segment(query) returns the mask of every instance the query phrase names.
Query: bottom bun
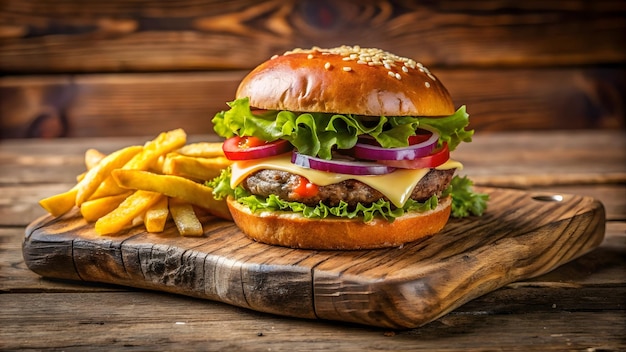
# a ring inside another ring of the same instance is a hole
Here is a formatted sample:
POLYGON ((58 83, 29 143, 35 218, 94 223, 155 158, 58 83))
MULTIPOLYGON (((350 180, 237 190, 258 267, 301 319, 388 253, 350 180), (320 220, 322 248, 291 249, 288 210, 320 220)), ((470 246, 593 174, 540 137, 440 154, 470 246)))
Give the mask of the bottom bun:
POLYGON ((440 200, 439 204, 435 209, 422 213, 412 212, 397 218, 391 223, 384 219, 375 219, 366 223, 359 219, 309 219, 295 213, 278 211, 262 211, 253 213, 250 209, 229 197, 227 203, 235 223, 246 235, 256 241, 268 244, 295 248, 349 250, 382 248, 398 246, 438 232, 445 226, 449 218, 451 210, 451 201, 450 196, 440 200))

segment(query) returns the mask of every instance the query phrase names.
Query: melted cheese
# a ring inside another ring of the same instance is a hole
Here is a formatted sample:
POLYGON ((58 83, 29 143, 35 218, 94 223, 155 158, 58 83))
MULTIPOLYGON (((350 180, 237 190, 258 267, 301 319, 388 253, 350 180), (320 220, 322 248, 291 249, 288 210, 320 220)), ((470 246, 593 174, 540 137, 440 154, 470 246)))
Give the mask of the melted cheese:
MULTIPOLYGON (((249 175, 260 170, 270 169, 284 171, 302 176, 306 178, 311 182, 319 186, 324 186, 340 182, 345 180, 352 179, 359 181, 379 191, 383 194, 397 207, 402 207, 409 197, 418 182, 428 173, 429 169, 398 169, 388 174, 382 175, 351 175, 334 173, 305 168, 295 165, 291 162, 291 158, 290 154, 283 154, 278 156, 268 158, 252 160, 239 161, 232 163, 231 188, 234 188, 238 185, 249 175)), ((455 168, 462 169, 462 163, 451 159, 435 169, 446 170, 455 168)))

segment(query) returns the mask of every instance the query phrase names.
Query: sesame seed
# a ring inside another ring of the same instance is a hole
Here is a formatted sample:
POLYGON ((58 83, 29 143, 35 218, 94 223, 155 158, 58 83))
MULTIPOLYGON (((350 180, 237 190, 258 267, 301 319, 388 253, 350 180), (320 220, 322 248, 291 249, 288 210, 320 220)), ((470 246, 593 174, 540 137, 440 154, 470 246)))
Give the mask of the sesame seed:
POLYGON ((395 78, 399 80, 401 80, 401 75, 399 73, 395 73, 395 78))
POLYGON ((430 88, 430 86, 431 86, 429 82, 424 82, 426 88, 430 88))
POLYGON ((328 70, 332 67, 331 66, 330 62, 326 62, 324 66, 325 69, 328 70))
POLYGON ((312 59, 314 56, 311 54, 310 53, 307 57, 307 59, 312 59))
POLYGON ((277 58, 279 55, 273 55, 271 58, 272 60, 277 58))
POLYGON ((342 67, 343 71, 350 72, 348 71, 352 71, 352 68, 350 67, 342 67))
MULTIPOLYGON (((360 64, 367 64, 371 66, 383 66, 389 71, 394 67, 401 66, 402 72, 409 73, 409 69, 414 69, 418 68, 421 72, 426 74, 433 81, 436 79, 423 64, 409 58, 403 57, 375 48, 362 48, 359 46, 348 46, 344 45, 339 47, 324 49, 326 48, 313 47, 310 49, 305 49, 297 48, 286 52, 282 55, 288 55, 298 53, 304 53, 309 54, 306 58, 312 58, 314 54, 329 55, 340 55, 344 61, 354 61, 360 64)), ((397 78, 396 73, 392 72, 389 74, 397 78)), ((330 69, 330 64, 324 67, 330 69)))
POLYGON ((392 77, 395 77, 395 73, 391 71, 388 71, 388 75, 392 77))

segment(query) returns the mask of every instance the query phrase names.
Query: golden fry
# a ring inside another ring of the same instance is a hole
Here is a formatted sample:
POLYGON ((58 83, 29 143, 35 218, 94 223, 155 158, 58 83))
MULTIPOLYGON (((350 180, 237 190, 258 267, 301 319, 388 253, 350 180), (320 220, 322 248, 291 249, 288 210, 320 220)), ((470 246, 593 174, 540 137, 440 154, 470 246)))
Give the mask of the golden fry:
POLYGON ((114 179, 109 175, 100 185, 90 198, 90 200, 107 197, 121 194, 125 192, 126 190, 118 186, 114 179))
POLYGON ((166 174, 175 175, 202 181, 211 180, 219 176, 222 170, 233 163, 225 157, 206 158, 196 157, 192 157, 170 153, 165 159, 162 170, 166 174))
POLYGON ((150 141, 145 144, 143 150, 132 159, 123 167, 124 169, 143 170, 149 169, 157 161, 159 157, 180 148, 186 144, 186 133, 181 129, 176 129, 171 131, 161 133, 155 139, 150 141))
POLYGON ((39 201, 40 206, 46 210, 50 214, 55 217, 62 215, 72 209, 75 205, 76 197, 78 190, 77 184, 71 189, 62 193, 48 197, 39 201))
POLYGON ((84 160, 87 171, 77 176, 77 184, 68 191, 40 200, 40 205, 53 216, 59 216, 78 206, 84 219, 90 222, 95 222, 95 232, 101 235, 116 233, 128 227, 144 224, 148 232, 163 232, 170 213, 180 233, 184 236, 200 236, 204 233, 196 211, 200 211, 203 217, 208 213, 225 219, 232 220, 225 200, 214 200, 211 188, 205 186, 200 182, 217 177, 225 167, 230 166, 232 162, 225 158, 221 143, 202 142, 185 145, 187 136, 183 129, 175 129, 161 134, 141 146, 131 146, 116 151, 108 155, 92 148, 85 151, 84 160))
MULTIPOLYGON (((72 209, 76 204, 76 199, 78 191, 78 184, 75 184, 73 188, 65 192, 48 197, 39 201, 40 206, 46 210, 47 212, 56 217, 65 213, 72 209)), ((85 154, 85 163, 88 170, 96 166, 106 155, 94 149, 88 149, 85 154)), ((77 183, 79 183, 84 179, 87 173, 83 172, 76 177, 77 183)))
POLYGON ((135 189, 161 193, 170 197, 177 198, 198 206, 204 208, 213 215, 226 219, 232 219, 225 200, 217 200, 213 198, 212 189, 203 185, 183 177, 170 175, 160 175, 144 171, 119 169, 113 171, 112 175, 120 187, 131 189, 135 189))
POLYGON ((91 148, 85 152, 85 165, 87 169, 87 170, 91 169, 97 165, 100 161, 107 155, 95 149, 91 148))
POLYGON ((130 226, 132 227, 143 224, 144 222, 145 213, 141 214, 139 214, 132 219, 131 222, 130 226))
MULTIPOLYGON (((137 154, 131 159, 121 168, 125 169, 144 170, 150 169, 158 160, 162 156, 183 146, 186 142, 186 133, 181 129, 176 129, 171 131, 161 133, 153 140, 146 142, 141 152, 137 154)), ((117 185, 115 181, 108 177, 93 195, 93 198, 97 198, 119 194, 124 192, 125 190, 117 185)))
POLYGON ((97 220, 95 224, 96 233, 102 235, 115 233, 120 231, 131 224, 135 218, 144 214, 146 210, 156 203, 160 199, 161 195, 158 193, 140 190, 135 192, 128 197, 114 210, 97 220))
POLYGON ((186 145, 175 151, 179 154, 192 157, 197 157, 210 158, 224 156, 224 153, 222 149, 222 142, 201 142, 197 143, 193 143, 186 145))
POLYGON ((78 191, 76 197, 76 205, 80 206, 84 202, 89 199, 101 184, 110 174, 112 170, 122 167, 125 164, 134 156, 142 150, 142 146, 130 146, 117 151, 107 156, 103 159, 94 167, 88 171, 83 179, 78 184, 78 191))
POLYGON ((165 196, 161 196, 161 198, 151 207, 147 210, 144 216, 144 221, 147 231, 152 233, 161 232, 164 230, 165 224, 169 215, 168 202, 168 198, 165 196))
POLYGON ((169 207, 173 219, 179 232, 183 236, 202 236, 204 232, 201 224, 195 213, 192 205, 188 203, 175 198, 170 198, 169 207))
POLYGON ((80 206, 80 211, 84 219, 90 222, 96 221, 100 218, 117 208, 130 194, 130 191, 122 194, 113 196, 104 197, 86 201, 80 206))
POLYGON ((165 155, 160 156, 155 162, 152 169, 146 170, 144 171, 149 171, 158 173, 162 173, 163 167, 165 163, 168 156, 173 155, 177 155, 177 154, 172 152, 165 155))

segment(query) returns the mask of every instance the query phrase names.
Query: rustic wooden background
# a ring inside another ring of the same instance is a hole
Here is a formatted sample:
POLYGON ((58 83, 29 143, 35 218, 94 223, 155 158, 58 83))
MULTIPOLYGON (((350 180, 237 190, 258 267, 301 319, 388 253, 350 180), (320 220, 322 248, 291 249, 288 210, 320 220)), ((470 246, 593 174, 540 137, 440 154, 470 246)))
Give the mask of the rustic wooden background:
POLYGON ((297 47, 352 45, 380 48, 421 61, 437 74, 451 92, 457 106, 466 104, 471 115, 472 126, 482 132, 519 129, 619 129, 625 127, 626 37, 626 2, 622 0, 538 0, 516 1, 499 0, 387 1, 292 0, 186 1, 110 0, 105 2, 13 0, 0 1, 0 138, 152 135, 167 129, 182 127, 189 133, 212 133, 210 119, 232 99, 238 82, 248 70, 275 54, 297 47))

